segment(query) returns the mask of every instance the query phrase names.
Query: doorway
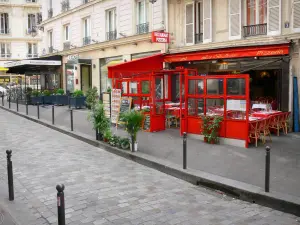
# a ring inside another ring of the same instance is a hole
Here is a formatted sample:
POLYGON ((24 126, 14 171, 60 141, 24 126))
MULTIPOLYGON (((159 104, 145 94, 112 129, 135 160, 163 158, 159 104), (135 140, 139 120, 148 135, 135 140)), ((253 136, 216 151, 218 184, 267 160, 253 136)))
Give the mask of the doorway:
POLYGON ((90 87, 91 89, 91 66, 89 65, 81 65, 81 89, 85 94, 90 87))

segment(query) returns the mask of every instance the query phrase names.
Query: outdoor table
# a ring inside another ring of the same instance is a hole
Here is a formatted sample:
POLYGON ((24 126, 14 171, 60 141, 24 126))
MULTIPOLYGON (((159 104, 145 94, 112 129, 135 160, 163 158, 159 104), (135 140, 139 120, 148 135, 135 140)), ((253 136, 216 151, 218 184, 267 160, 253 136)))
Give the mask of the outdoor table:
POLYGON ((266 118, 270 116, 279 115, 283 113, 282 111, 270 110, 272 111, 261 111, 252 113, 251 116, 253 117, 266 118))

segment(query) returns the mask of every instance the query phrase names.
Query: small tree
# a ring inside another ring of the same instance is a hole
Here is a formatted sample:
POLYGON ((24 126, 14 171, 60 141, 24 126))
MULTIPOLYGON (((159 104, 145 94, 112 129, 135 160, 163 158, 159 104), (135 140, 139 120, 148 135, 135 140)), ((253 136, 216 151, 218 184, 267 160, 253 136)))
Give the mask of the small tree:
POLYGON ((89 88, 86 93, 86 104, 89 109, 92 109, 95 105, 97 101, 98 96, 97 89, 96 87, 92 87, 94 88, 89 88))

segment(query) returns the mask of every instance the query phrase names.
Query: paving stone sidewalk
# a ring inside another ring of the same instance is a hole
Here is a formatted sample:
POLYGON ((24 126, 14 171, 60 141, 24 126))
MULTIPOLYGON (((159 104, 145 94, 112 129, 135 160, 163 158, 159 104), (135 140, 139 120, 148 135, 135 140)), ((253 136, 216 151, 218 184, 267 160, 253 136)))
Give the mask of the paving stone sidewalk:
MULTIPOLYGON (((209 145, 201 141, 190 138, 188 140, 188 167, 224 177, 254 185, 260 187, 264 187, 265 159, 265 151, 264 147, 261 143, 259 148, 251 147, 248 149, 222 145, 209 145)), ((272 136, 272 142, 267 142, 271 147, 271 169, 270 190, 300 197, 300 147, 300 135, 292 133, 288 135, 281 135, 280 137, 272 136)), ((138 136, 139 146, 139 151, 155 157, 169 161, 176 164, 180 167, 182 166, 182 140, 177 129, 167 129, 166 131, 154 133, 144 132, 140 132, 138 136)), ((92 128, 92 124, 87 120, 88 110, 74 110, 74 130, 88 135, 94 139, 95 133, 92 128)), ((70 113, 68 107, 63 107, 59 106, 55 108, 55 123, 68 129, 70 128, 70 113)), ((51 122, 52 106, 40 106, 40 113, 41 119, 51 122)), ((29 115, 33 116, 37 115, 37 106, 29 106, 29 115)), ((114 128, 113 131, 117 134, 123 136, 128 135, 123 130, 114 128)), ((19 110, 25 113, 25 105, 20 105, 19 110)), ((16 110, 16 104, 12 102, 11 106, 13 110, 16 110)), ((4 105, 8 108, 8 102, 4 105)))
POLYGON ((0 109, 0 122, 1 126, 0 133, 0 164, 1 184, 0 201, 6 203, 13 211, 12 215, 22 222, 18 225, 57 224, 56 213, 56 184, 65 183, 66 209, 66 223, 74 225, 94 225, 103 224, 107 225, 118 224, 131 225, 138 224, 149 225, 160 224, 235 225, 299 225, 300 218, 268 208, 234 199, 190 184, 183 181, 117 156, 25 119, 0 109), (6 174, 6 159, 5 152, 8 148, 13 150, 13 159, 15 190, 15 202, 7 203, 3 190, 6 174), (18 213, 21 208, 23 213, 18 213))

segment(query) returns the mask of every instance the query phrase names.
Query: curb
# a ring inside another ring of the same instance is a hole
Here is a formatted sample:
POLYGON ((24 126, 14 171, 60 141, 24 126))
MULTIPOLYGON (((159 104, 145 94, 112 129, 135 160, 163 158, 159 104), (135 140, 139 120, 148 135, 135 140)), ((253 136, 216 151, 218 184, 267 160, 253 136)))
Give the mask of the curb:
POLYGON ((159 171, 183 180, 195 185, 199 185, 218 190, 242 200, 268 207, 298 216, 300 216, 300 198, 295 196, 274 192, 267 193, 262 190, 262 188, 241 182, 219 176, 196 170, 190 169, 185 170, 178 168, 178 165, 170 163, 142 153, 133 153, 115 148, 103 142, 96 141, 85 135, 69 131, 64 128, 58 127, 49 123, 6 108, 0 105, 0 108, 14 114, 62 133, 89 144, 107 151, 114 154, 159 171))

